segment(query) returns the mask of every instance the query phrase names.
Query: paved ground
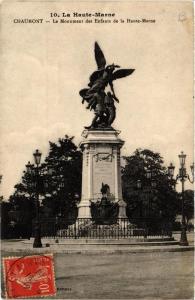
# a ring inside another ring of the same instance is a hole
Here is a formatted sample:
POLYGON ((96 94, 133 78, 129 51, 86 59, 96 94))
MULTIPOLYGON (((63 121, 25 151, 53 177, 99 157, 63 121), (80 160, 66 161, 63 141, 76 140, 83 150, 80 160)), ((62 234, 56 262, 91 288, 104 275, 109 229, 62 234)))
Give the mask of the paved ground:
MULTIPOLYGON (((97 255, 71 254, 55 254, 55 264, 57 295, 57 299, 76 299, 80 298, 85 299, 156 299, 193 299, 193 251, 187 252, 171 252, 124 254, 97 255)), ((15 256, 24 255, 27 253, 11 253, 2 251, 2 256, 15 256)))

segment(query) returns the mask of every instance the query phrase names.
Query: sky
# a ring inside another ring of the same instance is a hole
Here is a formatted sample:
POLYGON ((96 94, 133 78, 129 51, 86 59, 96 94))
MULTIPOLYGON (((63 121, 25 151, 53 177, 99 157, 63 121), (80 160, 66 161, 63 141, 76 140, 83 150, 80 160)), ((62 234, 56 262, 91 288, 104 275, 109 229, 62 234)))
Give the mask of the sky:
MULTIPOLYGON (((48 153, 49 141, 55 142, 66 134, 75 137, 75 143, 79 144, 84 126, 90 125, 94 112, 85 109, 85 105, 81 104, 79 90, 87 86, 89 75, 97 69, 94 57, 94 41, 98 42, 104 53, 108 64, 115 63, 124 68, 134 68, 135 72, 130 76, 116 81, 114 85, 116 94, 120 101, 117 105, 117 115, 113 127, 121 132, 120 136, 125 142, 121 155, 130 155, 138 148, 147 148, 161 153, 167 166, 171 161, 176 167, 177 173, 179 165, 178 154, 183 150, 187 155, 186 167, 189 173, 189 167, 193 160, 193 58, 192 19, 193 11, 191 2, 171 1, 173 2, 160 1, 156 2, 128 1, 121 2, 117 1, 73 1, 47 2, 43 1, 19 2, 2 2, 1 9, 1 30, 0 34, 1 42, 1 108, 0 112, 1 136, 0 161, 3 178, 1 186, 1 193, 6 200, 14 190, 14 185, 20 181, 27 162, 33 160, 32 154, 37 147, 42 153, 42 160, 48 153), (61 19, 62 13, 85 12, 93 13, 98 12, 115 14, 115 18, 109 18, 113 23, 85 23, 86 18, 81 18, 84 22, 80 24, 72 24, 54 23, 50 15, 53 11, 59 14, 61 19), (14 23, 14 19, 43 19, 43 23, 14 23), (155 23, 127 23, 126 19, 137 20, 143 19, 155 19, 155 23), (113 19, 119 20, 114 24, 113 19)), ((186 188, 192 188, 191 184, 186 184, 186 188)))

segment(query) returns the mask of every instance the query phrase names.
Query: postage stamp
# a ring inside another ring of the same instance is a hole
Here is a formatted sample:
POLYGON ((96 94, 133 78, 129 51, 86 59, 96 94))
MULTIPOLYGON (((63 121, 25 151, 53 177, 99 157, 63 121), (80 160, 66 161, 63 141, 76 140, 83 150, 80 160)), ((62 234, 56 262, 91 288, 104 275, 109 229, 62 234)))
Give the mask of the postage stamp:
POLYGON ((18 257, 11 257, 3 258, 4 281, 5 285, 5 293, 7 298, 27 298, 39 296, 39 297, 52 296, 56 295, 55 277, 53 255, 51 254, 46 254, 44 255, 38 255, 18 257))

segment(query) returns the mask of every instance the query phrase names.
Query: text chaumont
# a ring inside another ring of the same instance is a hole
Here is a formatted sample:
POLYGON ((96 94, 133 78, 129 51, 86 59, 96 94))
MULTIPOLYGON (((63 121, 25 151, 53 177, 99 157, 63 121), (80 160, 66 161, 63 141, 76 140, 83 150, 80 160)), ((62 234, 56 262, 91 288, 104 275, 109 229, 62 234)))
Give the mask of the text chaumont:
POLYGON ((27 18, 23 19, 13 19, 13 22, 16 23, 31 23, 35 24, 39 23, 43 23, 43 19, 30 19, 27 18))

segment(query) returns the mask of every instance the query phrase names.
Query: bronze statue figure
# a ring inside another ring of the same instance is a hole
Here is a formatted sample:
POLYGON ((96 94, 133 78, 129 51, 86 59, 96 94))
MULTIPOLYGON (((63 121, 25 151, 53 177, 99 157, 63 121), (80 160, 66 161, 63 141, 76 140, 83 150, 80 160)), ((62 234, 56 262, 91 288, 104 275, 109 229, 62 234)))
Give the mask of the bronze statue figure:
POLYGON ((110 188, 108 184, 104 184, 102 181, 101 191, 100 189, 102 195, 101 200, 96 202, 95 203, 91 201, 91 212, 92 218, 95 222, 97 224, 103 225, 116 224, 118 214, 119 210, 119 206, 118 203, 112 202, 110 198, 110 188))
POLYGON ((110 192, 110 188, 108 184, 104 184, 102 181, 101 194, 102 192, 102 198, 106 198, 107 199, 110 192))
POLYGON ((97 65, 98 69, 92 73, 89 79, 88 88, 82 89, 79 93, 82 98, 82 103, 87 102, 88 104, 87 109, 94 110, 95 114, 94 118, 90 127, 84 127, 88 129, 97 128, 110 128, 116 116, 115 100, 118 103, 119 101, 115 94, 113 83, 114 80, 128 76, 134 72, 134 69, 120 69, 120 66, 113 64, 106 66, 106 60, 102 51, 97 42, 95 42, 95 48, 94 50, 95 54, 95 58, 97 65), (108 85, 110 87, 110 91, 106 92, 105 93, 105 89, 108 85), (119 69, 119 70, 115 71, 115 69, 119 69))

